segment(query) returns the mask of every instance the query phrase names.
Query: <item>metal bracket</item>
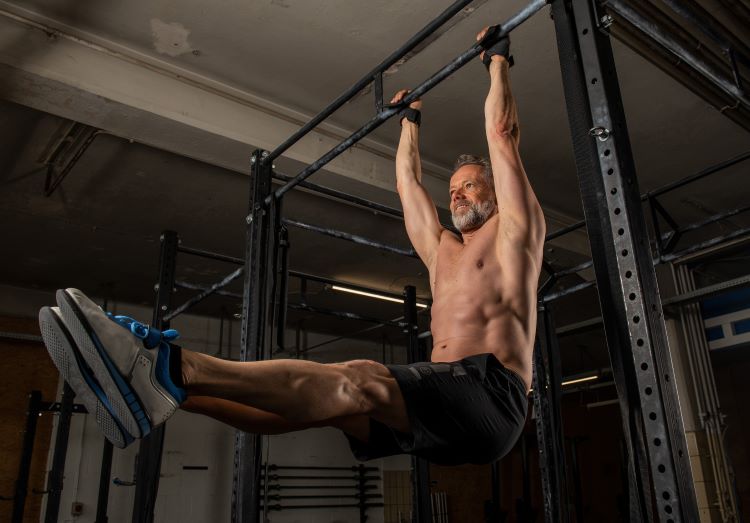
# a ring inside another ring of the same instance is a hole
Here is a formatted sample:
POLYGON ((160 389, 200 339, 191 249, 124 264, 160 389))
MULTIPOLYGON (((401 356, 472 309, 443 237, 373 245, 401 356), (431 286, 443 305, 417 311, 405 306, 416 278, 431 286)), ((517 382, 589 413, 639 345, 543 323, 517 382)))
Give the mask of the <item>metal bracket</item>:
POLYGON ((62 136, 51 149, 49 154, 41 161, 47 167, 47 172, 44 189, 44 197, 52 195, 89 147, 97 136, 103 132, 99 129, 76 122, 67 128, 62 136))
POLYGON ((373 81, 375 101, 375 105, 376 113, 380 113, 383 109, 384 105, 383 92, 383 74, 380 72, 373 77, 373 81))
MULTIPOLYGON (((42 402, 40 405, 40 411, 53 412, 60 412, 62 407, 61 402, 42 402)), ((72 413, 84 413, 84 414, 88 412, 84 405, 80 404, 73 404, 72 409, 72 413)))
POLYGON ((590 129, 589 131, 589 135, 597 138, 599 141, 604 142, 608 140, 611 134, 610 130, 604 127, 597 126, 590 129))

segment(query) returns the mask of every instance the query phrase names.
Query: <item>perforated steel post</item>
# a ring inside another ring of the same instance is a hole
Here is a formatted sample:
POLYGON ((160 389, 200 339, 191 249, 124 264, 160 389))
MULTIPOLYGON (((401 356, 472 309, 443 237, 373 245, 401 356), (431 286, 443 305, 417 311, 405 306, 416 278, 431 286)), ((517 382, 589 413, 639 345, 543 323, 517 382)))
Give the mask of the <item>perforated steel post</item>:
MULTIPOLYGON (((241 361, 255 361, 264 359, 265 348, 268 347, 272 330, 269 323, 272 299, 270 282, 274 276, 273 260, 274 256, 274 229, 276 202, 272 198, 271 205, 265 205, 263 200, 271 194, 272 165, 264 160, 269 157, 266 151, 256 150, 251 159, 252 168, 251 179, 250 209, 246 219, 246 240, 241 337, 241 361)), ((237 523, 258 523, 260 519, 260 483, 262 438, 258 435, 237 431, 235 438, 235 455, 232 500, 232 522, 237 523)))
POLYGON ((608 347, 619 398, 628 457, 630 521, 653 520, 652 506, 656 508, 656 518, 666 523, 699 521, 683 427, 673 376, 661 306, 629 139, 609 37, 598 26, 599 22, 589 0, 574 0, 569 4, 556 0, 553 5, 553 14, 579 182, 608 347))
MULTIPOLYGON (((429 484, 429 463, 422 458, 412 457, 413 512, 412 513, 412 523, 432 523, 431 502, 429 484)), ((416 293, 416 287, 408 285, 404 289, 404 305, 405 331, 407 338, 407 355, 409 364, 427 360, 427 356, 418 337, 418 325, 416 293)))
POLYGON ((64 471, 68 448, 68 442, 74 403, 75 393, 68 383, 64 383, 56 432, 54 449, 51 468, 48 475, 47 486, 47 500, 45 512, 45 523, 56 523, 58 519, 61 496, 64 482, 64 471))
POLYGON ((536 336, 534 351, 533 400, 536 417, 536 429, 539 452, 539 460, 545 521, 549 523, 565 523, 569 520, 566 478, 567 480, 564 444, 560 406, 561 400, 561 368, 558 345, 550 306, 539 303, 536 336))
MULTIPOLYGON (((160 474, 165 430, 166 424, 161 424, 142 440, 139 447, 139 457, 135 476, 136 481, 132 519, 133 523, 149 523, 153 521, 160 474)), ((164 231, 160 238, 161 242, 158 278, 156 286, 156 297, 152 325, 161 330, 169 329, 169 323, 161 319, 169 308, 172 291, 174 287, 177 251, 179 241, 177 233, 172 231, 164 231)))

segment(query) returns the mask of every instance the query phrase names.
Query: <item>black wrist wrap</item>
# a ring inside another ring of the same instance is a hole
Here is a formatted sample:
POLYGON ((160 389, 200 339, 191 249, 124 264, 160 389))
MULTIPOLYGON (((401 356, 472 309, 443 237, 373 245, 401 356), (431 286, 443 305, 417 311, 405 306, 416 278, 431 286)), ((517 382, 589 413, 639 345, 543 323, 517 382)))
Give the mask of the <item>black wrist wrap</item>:
POLYGON ((401 126, 404 118, 405 118, 409 121, 416 124, 417 126, 421 126, 421 111, 413 108, 407 107, 400 112, 400 122, 401 126))

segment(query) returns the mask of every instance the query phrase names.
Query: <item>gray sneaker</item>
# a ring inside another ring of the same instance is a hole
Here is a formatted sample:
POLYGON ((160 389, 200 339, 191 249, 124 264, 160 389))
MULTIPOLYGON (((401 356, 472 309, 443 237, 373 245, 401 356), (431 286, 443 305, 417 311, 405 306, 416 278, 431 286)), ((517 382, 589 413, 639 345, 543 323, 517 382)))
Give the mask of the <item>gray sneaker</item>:
POLYGON ((45 307, 40 310, 39 317, 40 330, 45 344, 52 360, 64 379, 76 393, 76 400, 85 406, 89 414, 94 415, 96 421, 107 439, 116 447, 123 448, 130 444, 134 439, 119 422, 107 397, 88 366, 77 349, 70 333, 64 323, 57 307, 45 307))
POLYGON ((186 397, 185 391, 173 384, 169 374, 169 342, 177 337, 178 333, 173 330, 162 332, 124 316, 113 316, 105 312, 78 289, 57 290, 56 297, 62 316, 82 356, 106 395, 116 416, 128 432, 137 438, 146 436, 153 428, 166 421, 174 412, 186 397))

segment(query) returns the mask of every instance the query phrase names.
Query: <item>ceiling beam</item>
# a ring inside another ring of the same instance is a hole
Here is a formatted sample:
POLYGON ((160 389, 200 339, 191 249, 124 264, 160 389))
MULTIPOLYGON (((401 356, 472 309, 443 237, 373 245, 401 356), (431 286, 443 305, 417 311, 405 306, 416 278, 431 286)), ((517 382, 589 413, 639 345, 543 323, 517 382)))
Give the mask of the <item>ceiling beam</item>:
MULTIPOLYGON (((179 154, 236 170, 248 170, 250 154, 254 148, 274 149, 311 117, 237 88, 203 76, 42 16, 0 1, 0 64, 3 79, 0 96, 14 102, 95 127, 179 154)), ((394 148, 366 138, 328 166, 330 172, 384 189, 394 190, 394 148)), ((286 153, 287 159, 303 165, 315 161, 349 134, 347 130, 328 124, 323 124, 286 153)), ((447 168, 425 161, 425 184, 432 193, 442 195, 440 205, 448 203, 445 182, 450 172, 447 168)))
MULTIPOLYGON (((198 74, 141 52, 4 1, 0 1, 0 97, 38 110, 104 130, 116 135, 230 170, 249 173, 249 157, 255 148, 273 150, 311 117, 238 88, 198 74)), ((396 152, 392 147, 367 137, 341 155, 316 177, 331 183, 330 173, 361 183, 363 188, 372 187, 389 191, 395 191, 394 161, 396 152)), ((316 160, 350 134, 349 130, 325 122, 275 162, 279 170, 291 175, 316 160)), ((446 210, 449 202, 446 182, 451 169, 423 159, 423 182, 439 207, 446 210)), ((552 244, 583 255, 589 253, 585 232, 577 231, 552 244)), ((550 232, 577 220, 547 208, 545 212, 550 232)))

